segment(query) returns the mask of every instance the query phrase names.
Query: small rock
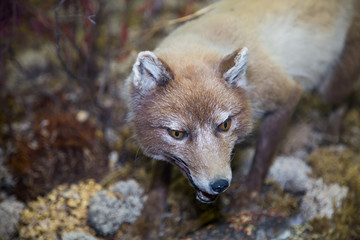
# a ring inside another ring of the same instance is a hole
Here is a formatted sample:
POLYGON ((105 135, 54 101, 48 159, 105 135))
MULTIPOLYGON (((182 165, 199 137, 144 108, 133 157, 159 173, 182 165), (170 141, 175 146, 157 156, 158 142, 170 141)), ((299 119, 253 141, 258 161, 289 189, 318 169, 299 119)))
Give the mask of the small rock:
POLYGON ((18 224, 20 220, 20 213, 24 208, 25 207, 23 203, 15 200, 8 199, 0 203, 0 220, 1 218, 0 225, 0 239, 5 240, 9 239, 13 239, 14 235, 18 232, 17 231, 18 224))
POLYGON ((108 157, 109 159, 109 169, 111 170, 115 170, 119 160, 119 153, 118 155, 117 151, 111 151, 108 157))
POLYGON ((84 110, 80 110, 76 115, 76 117, 77 121, 82 122, 84 122, 88 120, 89 116, 89 112, 88 112, 84 110))
POLYGON ((6 161, 5 157, 5 153, 4 153, 3 149, 0 148, 0 186, 2 186, 2 188, 12 187, 15 185, 15 181, 9 172, 5 165, 5 161, 6 161))

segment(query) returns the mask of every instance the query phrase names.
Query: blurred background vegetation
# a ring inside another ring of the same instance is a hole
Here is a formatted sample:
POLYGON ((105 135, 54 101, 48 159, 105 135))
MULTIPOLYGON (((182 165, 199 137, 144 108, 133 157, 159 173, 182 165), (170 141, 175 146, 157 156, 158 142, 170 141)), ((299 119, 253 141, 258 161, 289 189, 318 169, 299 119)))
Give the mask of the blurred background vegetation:
POLYGON ((124 150, 123 138, 129 138, 131 134, 125 126, 126 110, 122 96, 123 83, 130 71, 136 53, 141 50, 150 49, 175 26, 168 24, 168 20, 182 17, 191 13, 207 3, 203 0, 168 1, 158 0, 113 0, 43 1, 33 0, 27 1, 5 0, 0 2, 0 100, 1 104, 0 123, 4 127, 0 129, 0 146, 11 171, 18 179, 16 195, 25 200, 47 192, 55 185, 65 182, 73 182, 79 179, 90 177, 102 178, 108 171, 108 153, 112 150, 119 152, 121 161, 133 160, 134 155, 124 150))

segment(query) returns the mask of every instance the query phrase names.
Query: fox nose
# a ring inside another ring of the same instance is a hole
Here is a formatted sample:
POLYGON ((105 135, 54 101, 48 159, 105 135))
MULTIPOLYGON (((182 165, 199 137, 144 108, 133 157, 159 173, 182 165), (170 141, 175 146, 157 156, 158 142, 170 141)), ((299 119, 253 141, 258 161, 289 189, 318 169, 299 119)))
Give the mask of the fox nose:
POLYGON ((220 193, 226 190, 226 189, 229 185, 229 184, 228 180, 224 179, 220 179, 213 181, 210 185, 210 186, 214 192, 220 193))

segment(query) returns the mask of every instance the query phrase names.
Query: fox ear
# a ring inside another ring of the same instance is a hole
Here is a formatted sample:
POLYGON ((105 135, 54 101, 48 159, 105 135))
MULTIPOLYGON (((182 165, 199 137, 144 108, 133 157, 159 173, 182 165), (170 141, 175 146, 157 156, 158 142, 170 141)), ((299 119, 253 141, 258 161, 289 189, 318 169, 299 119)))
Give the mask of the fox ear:
POLYGON ((173 79, 173 74, 169 67, 151 51, 143 51, 138 54, 136 61, 132 68, 133 74, 132 85, 139 91, 143 94, 152 90, 159 86, 165 86, 169 81, 173 79))
POLYGON ((245 47, 240 50, 239 49, 228 55, 223 58, 220 62, 218 66, 218 69, 222 75, 226 82, 232 86, 234 86, 246 88, 247 86, 246 72, 248 64, 248 49, 245 47))

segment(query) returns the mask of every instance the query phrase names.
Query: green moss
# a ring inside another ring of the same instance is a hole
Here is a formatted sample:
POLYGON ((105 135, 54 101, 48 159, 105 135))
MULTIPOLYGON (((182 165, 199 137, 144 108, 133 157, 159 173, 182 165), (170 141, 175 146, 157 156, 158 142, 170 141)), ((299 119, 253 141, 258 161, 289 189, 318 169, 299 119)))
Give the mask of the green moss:
POLYGON ((343 142, 348 146, 355 151, 359 151, 360 141, 360 111, 356 108, 354 108, 349 110, 345 116, 343 123, 342 122, 343 133, 341 137, 342 142, 343 142))
POLYGON ((293 216, 299 213, 299 198, 295 197, 288 193, 284 193, 279 184, 273 181, 270 180, 265 183, 271 188, 266 192, 264 199, 263 197, 261 205, 265 208, 267 208, 277 210, 282 212, 286 215, 289 216, 293 216))
POLYGON ((322 177, 325 183, 337 183, 341 185, 345 185, 348 180, 345 175, 349 169, 354 163, 355 153, 348 149, 341 149, 333 147, 327 148, 321 148, 317 151, 309 156, 308 161, 311 166, 312 166, 313 170, 313 177, 317 178, 322 177))
POLYGON ((349 187, 349 193, 346 198, 342 201, 342 207, 335 210, 333 217, 330 220, 326 218, 313 220, 311 223, 314 232, 321 233, 322 239, 360 239, 360 156, 348 149, 344 149, 330 148, 323 148, 313 154, 309 158, 309 162, 312 166, 315 177, 322 177, 326 183, 337 183, 349 187))

